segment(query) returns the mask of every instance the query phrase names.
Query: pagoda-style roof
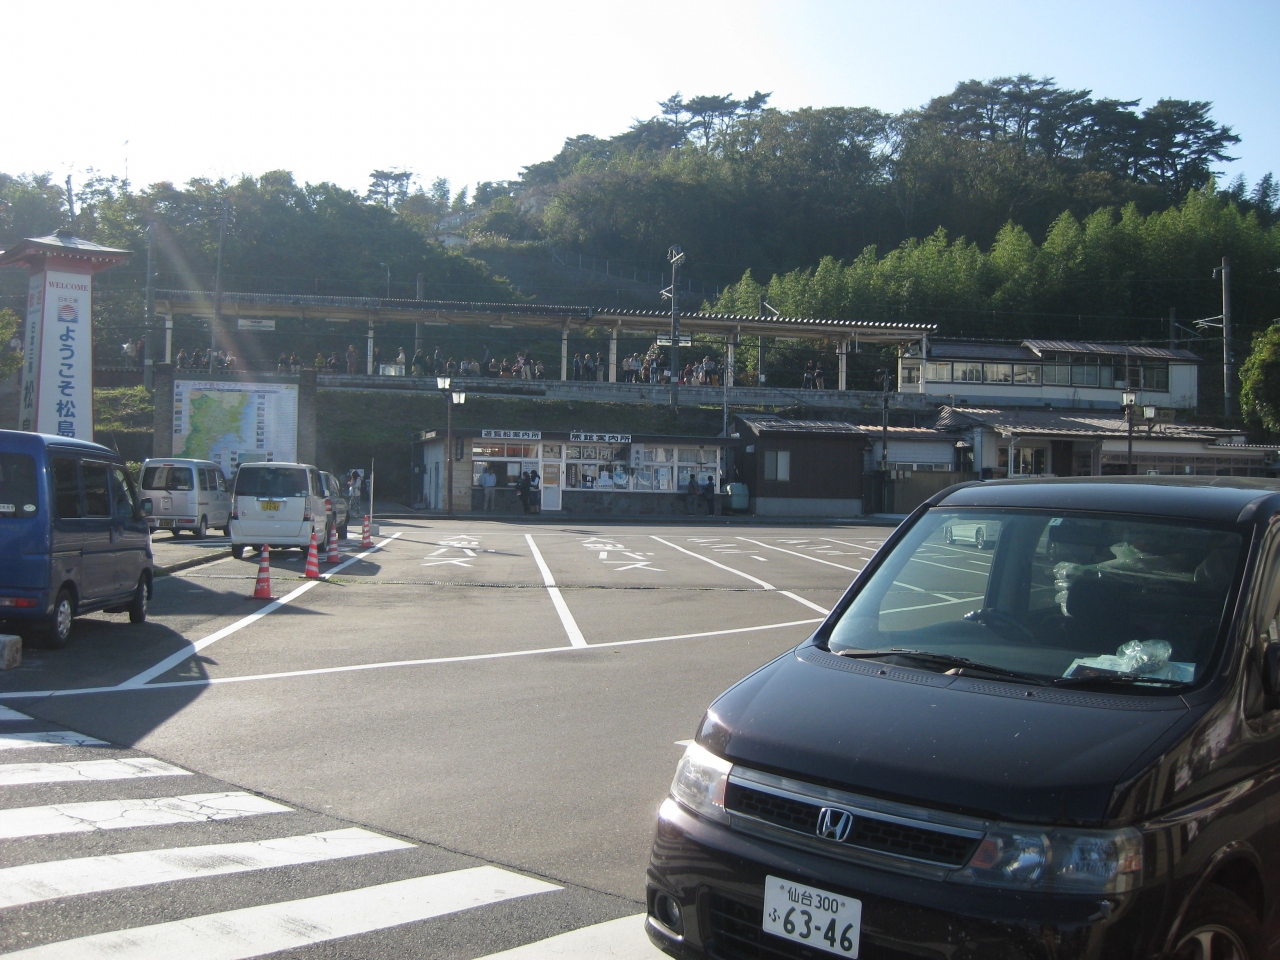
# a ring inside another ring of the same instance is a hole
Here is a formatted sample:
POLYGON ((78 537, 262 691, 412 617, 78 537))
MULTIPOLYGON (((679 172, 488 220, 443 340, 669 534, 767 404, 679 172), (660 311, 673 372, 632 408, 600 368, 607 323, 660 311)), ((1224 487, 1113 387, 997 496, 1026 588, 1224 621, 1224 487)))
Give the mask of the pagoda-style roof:
POLYGON ((90 261, 94 272, 122 262, 132 255, 132 251, 104 246, 76 237, 68 229, 59 229, 52 234, 41 237, 23 239, 9 249, 0 252, 0 267, 13 265, 38 266, 44 257, 51 256, 69 260, 90 261))

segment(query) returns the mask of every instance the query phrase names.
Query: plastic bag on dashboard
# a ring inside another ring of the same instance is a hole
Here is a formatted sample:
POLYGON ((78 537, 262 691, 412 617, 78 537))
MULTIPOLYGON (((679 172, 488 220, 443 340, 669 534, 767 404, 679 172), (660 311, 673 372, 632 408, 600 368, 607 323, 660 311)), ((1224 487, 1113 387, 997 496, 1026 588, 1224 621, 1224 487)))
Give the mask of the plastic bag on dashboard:
POLYGON ((1133 640, 1121 645, 1116 654, 1076 659, 1064 673, 1065 677, 1113 674, 1190 682, 1194 679, 1196 664, 1169 660, 1173 649, 1168 641, 1158 640, 1141 641, 1133 640))

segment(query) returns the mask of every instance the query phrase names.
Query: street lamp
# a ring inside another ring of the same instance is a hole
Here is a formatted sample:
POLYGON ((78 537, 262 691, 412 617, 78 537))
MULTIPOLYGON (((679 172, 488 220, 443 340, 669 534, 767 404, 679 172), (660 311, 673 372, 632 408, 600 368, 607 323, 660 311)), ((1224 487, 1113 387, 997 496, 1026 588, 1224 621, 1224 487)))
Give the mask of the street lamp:
POLYGON ((1127 474, 1132 475, 1134 471, 1133 454, 1133 424, 1135 409, 1137 401, 1137 394, 1132 391, 1124 391, 1122 395, 1122 405, 1125 411, 1125 416, 1127 423, 1127 474))
POLYGON ((454 456, 452 432, 452 411, 455 404, 459 405, 465 403, 466 396, 464 391, 452 388, 451 377, 437 377, 437 387, 444 399, 447 410, 446 450, 447 466, 447 509, 448 515, 452 516, 454 512, 453 503, 453 468, 454 456))

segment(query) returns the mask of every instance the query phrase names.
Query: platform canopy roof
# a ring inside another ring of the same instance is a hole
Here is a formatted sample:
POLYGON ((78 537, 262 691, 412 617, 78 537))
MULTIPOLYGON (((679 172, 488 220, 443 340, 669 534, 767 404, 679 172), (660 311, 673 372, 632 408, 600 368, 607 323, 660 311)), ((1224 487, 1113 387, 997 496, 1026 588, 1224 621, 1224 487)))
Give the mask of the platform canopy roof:
MULTIPOLYGON (((300 318, 381 322, 423 323, 429 325, 473 325, 501 329, 521 327, 617 327, 626 332, 657 334, 670 331, 671 312, 531 303, 486 303, 276 294, 223 293, 221 310, 223 318, 300 318)), ((789 338, 847 338, 869 343, 906 343, 934 334, 937 325, 929 324, 770 316, 757 316, 681 311, 680 320, 681 333, 762 335, 789 338)), ((157 290, 157 309, 159 313, 214 316, 214 295, 206 291, 157 290)))

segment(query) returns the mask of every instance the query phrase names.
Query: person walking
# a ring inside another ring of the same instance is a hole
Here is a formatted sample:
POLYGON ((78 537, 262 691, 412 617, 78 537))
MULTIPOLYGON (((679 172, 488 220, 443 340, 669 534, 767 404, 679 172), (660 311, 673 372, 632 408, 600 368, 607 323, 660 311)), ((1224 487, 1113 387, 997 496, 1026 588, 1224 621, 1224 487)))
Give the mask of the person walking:
POLYGON ((696 516, 698 512, 698 502, 701 497, 701 490, 698 484, 696 474, 690 473, 686 488, 686 506, 688 515, 692 516, 696 516))
POLYGON ((821 362, 818 362, 815 369, 814 376, 814 388, 818 390, 825 390, 825 385, 824 370, 821 362))
POLYGON ((541 482, 540 477, 536 469, 529 471, 529 502, 533 513, 537 514, 541 512, 541 482))
POLYGON ((352 470, 348 476, 347 487, 347 495, 349 502, 349 514, 353 516, 359 517, 363 516, 360 500, 360 477, 357 470, 352 470))
POLYGON ((702 495, 706 502, 707 515, 711 516, 715 514, 715 501, 716 493, 714 480, 712 475, 707 475, 705 482, 702 489, 702 495))
POLYGON ((359 372, 359 357, 355 350, 354 345, 349 345, 345 354, 346 365, 348 374, 355 374, 359 372))
POLYGON ((495 512, 495 499, 497 483, 497 477, 490 463, 481 476, 481 484, 483 491, 483 512, 495 512))
POLYGON ((526 514, 530 513, 530 481, 529 474, 527 471, 522 473, 517 485, 517 495, 521 502, 523 512, 526 514))

